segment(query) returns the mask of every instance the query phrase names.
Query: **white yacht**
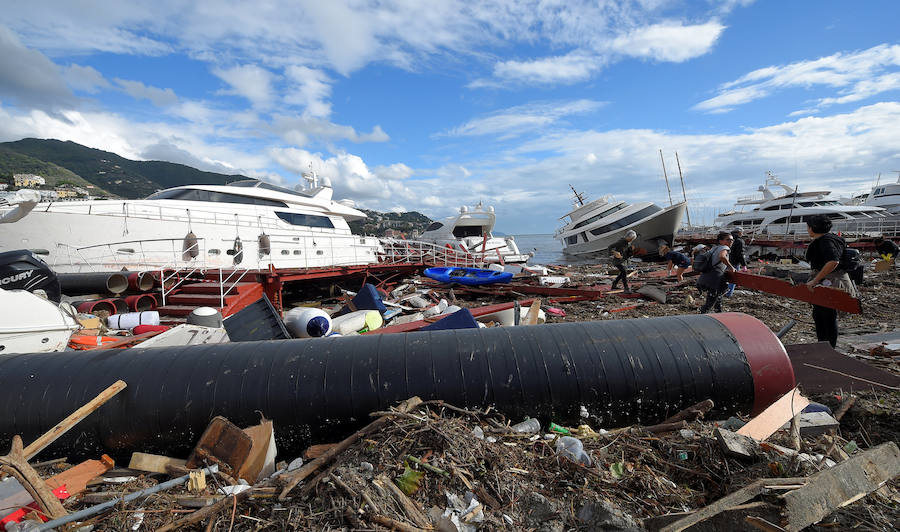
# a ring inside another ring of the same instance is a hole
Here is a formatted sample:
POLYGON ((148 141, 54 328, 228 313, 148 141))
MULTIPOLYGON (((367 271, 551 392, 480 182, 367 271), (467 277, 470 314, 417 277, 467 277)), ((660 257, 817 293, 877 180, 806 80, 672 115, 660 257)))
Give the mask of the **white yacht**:
POLYGON ((578 192, 570 185, 574 193, 573 210, 559 219, 565 224, 555 232, 554 237, 562 242, 564 253, 572 255, 585 255, 601 252, 624 236, 627 231, 634 230, 638 235, 633 244, 639 254, 656 254, 661 244, 672 244, 675 233, 679 227, 687 205, 683 202, 664 208, 660 207, 651 202, 642 202, 631 204, 606 196, 586 203, 584 194, 578 192))
POLYGON ((493 206, 484 207, 480 202, 472 208, 463 205, 459 210, 459 214, 431 224, 425 229, 419 239, 469 254, 481 261, 491 263, 524 263, 533 255, 520 252, 513 237, 494 237, 492 233, 496 218, 493 206))
POLYGON ((883 185, 879 184, 873 187, 871 191, 862 198, 861 205, 881 207, 885 209, 889 214, 900 215, 900 176, 899 174, 897 182, 883 185))
POLYGON ((877 231, 879 226, 884 223, 886 212, 882 207, 862 205, 852 206, 843 204, 836 198, 831 197, 830 191, 799 191, 795 188, 783 183, 771 172, 767 172, 765 183, 758 188, 760 194, 739 198, 736 204, 736 209, 719 215, 716 219, 716 224, 724 229, 742 228, 745 233, 770 234, 780 235, 787 234, 806 234, 806 219, 811 215, 824 214, 833 220, 834 230, 844 230, 877 231))
POLYGON ((256 180, 244 180, 225 185, 188 185, 162 190, 142 200, 103 200, 38 203, 31 201, 0 206, 0 250, 29 249, 45 255, 46 262, 57 272, 144 270, 164 268, 244 268, 251 269, 315 267, 376 263, 381 247, 377 238, 352 235, 347 222, 366 217, 349 200, 333 201, 330 180, 309 173, 304 175, 308 186, 292 190, 256 180))

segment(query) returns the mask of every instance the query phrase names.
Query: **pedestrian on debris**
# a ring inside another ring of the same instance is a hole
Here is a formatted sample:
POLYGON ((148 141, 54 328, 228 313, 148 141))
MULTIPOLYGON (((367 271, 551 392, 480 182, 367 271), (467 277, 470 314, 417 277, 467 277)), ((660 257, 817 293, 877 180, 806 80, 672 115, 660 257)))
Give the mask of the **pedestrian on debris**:
POLYGON ((683 274, 691 266, 691 260, 687 255, 673 250, 667 245, 660 246, 660 253, 667 262, 667 275, 672 275, 674 270, 675 277, 679 282, 683 281, 683 274))
POLYGON ((898 254, 900 254, 900 247, 895 243, 889 239, 886 239, 883 235, 874 239, 874 242, 876 250, 883 260, 894 262, 897 258, 898 254))
MULTIPOLYGON (((830 232, 833 222, 825 215, 814 215, 807 218, 807 231, 812 240, 806 250, 806 260, 811 266, 810 278, 806 285, 811 292, 818 285, 827 286, 844 290, 856 297, 857 293, 848 273, 838 268, 842 256, 847 245, 842 238, 830 232)), ((837 310, 817 305, 813 305, 812 315, 815 325, 818 341, 828 341, 835 348, 838 334, 838 317, 837 310)))
POLYGON ((745 253, 745 243, 742 237, 743 236, 743 232, 741 228, 736 228, 731 233, 734 239, 730 247, 729 260, 736 270, 747 270, 747 261, 745 253))
POLYGON ((718 244, 711 250, 712 256, 712 268, 700 275, 697 285, 702 291, 706 291, 706 301, 700 309, 700 314, 706 314, 711 308, 716 312, 722 312, 722 298, 726 289, 727 283, 725 276, 726 271, 736 271, 729 258, 730 244, 734 241, 734 237, 728 232, 723 231, 718 233, 717 238, 718 244))
POLYGON ((611 288, 615 290, 619 281, 622 281, 625 293, 630 293, 627 274, 628 274, 627 266, 628 260, 633 254, 634 249, 632 243, 636 237, 635 231, 630 230, 625 233, 624 238, 621 238, 609 247, 610 252, 612 256, 612 263, 620 272, 613 282, 611 288))

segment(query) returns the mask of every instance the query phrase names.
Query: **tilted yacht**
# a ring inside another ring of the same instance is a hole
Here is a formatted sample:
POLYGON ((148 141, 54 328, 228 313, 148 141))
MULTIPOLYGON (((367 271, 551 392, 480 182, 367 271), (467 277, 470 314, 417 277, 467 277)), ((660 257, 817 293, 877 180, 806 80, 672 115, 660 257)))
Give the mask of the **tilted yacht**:
POLYGON ((687 205, 683 202, 664 208, 660 207, 651 202, 642 202, 631 204, 607 196, 586 203, 584 194, 578 192, 570 185, 574 193, 574 209, 559 219, 565 224, 556 231, 554 237, 562 242, 564 253, 572 255, 586 255, 600 252, 605 250, 623 236, 628 230, 633 230, 638 234, 633 244, 639 254, 656 254, 661 244, 672 244, 675 233, 679 227, 687 205))
POLYGON ((376 263, 381 246, 377 238, 352 235, 347 222, 366 217, 349 200, 333 201, 330 180, 309 173, 303 175, 309 186, 292 190, 257 180, 244 180, 225 185, 188 185, 162 190, 142 200, 101 200, 14 204, 0 207, 0 250, 29 249, 46 255, 45 260, 58 272, 102 271, 171 268, 247 268, 252 269, 310 267, 376 263))
POLYGON ((739 208, 719 215, 716 219, 716 224, 727 230, 742 228, 746 233, 785 234, 806 234, 806 221, 810 215, 824 214, 832 219, 835 230, 877 230, 880 223, 884 222, 886 211, 881 207, 862 205, 845 205, 830 196, 830 191, 813 191, 803 192, 783 183, 771 172, 767 172, 765 182, 757 189, 761 194, 739 198, 736 204, 739 208), (754 206, 747 210, 743 210, 748 206, 754 206))
POLYGON ((430 224, 420 236, 420 240, 433 243, 467 253, 484 262, 493 263, 524 263, 533 255, 521 253, 512 237, 494 237, 492 232, 496 219, 494 208, 490 206, 485 208, 481 202, 471 208, 464 206, 459 209, 459 214, 430 224))

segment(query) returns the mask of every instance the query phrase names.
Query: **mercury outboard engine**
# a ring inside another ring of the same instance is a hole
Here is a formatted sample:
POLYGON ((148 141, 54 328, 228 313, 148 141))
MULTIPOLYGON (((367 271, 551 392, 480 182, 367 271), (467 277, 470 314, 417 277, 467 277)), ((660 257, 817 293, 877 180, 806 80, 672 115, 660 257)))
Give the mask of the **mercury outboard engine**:
POLYGON ((39 289, 45 292, 48 299, 57 303, 60 302, 61 296, 60 284, 56 274, 47 263, 28 250, 17 250, 0 253, 0 288, 7 290, 18 289, 33 292, 39 289))

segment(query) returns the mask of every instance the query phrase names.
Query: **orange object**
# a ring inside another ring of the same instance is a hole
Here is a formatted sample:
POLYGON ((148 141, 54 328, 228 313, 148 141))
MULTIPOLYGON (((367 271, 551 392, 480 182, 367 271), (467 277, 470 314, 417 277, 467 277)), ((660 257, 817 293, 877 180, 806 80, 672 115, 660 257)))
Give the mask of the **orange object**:
POLYGON ((77 494, 85 490, 88 482, 105 473, 115 465, 113 459, 106 455, 102 455, 100 460, 87 460, 63 472, 46 479, 45 483, 53 490, 65 484, 67 492, 71 495, 77 494))
POLYGON ((76 349, 89 349, 117 341, 120 338, 88 335, 80 335, 78 336, 72 336, 69 341, 69 347, 76 349))

